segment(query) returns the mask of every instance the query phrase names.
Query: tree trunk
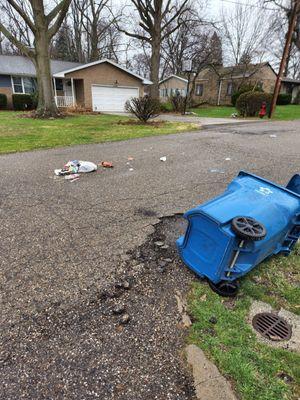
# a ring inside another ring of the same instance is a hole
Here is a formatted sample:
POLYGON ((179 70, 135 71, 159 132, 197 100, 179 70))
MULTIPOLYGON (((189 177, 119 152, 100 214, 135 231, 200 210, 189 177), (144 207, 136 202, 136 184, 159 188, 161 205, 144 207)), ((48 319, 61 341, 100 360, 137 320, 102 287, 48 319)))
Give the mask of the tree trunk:
POLYGON ((50 62, 49 47, 49 42, 47 32, 45 34, 40 36, 36 38, 35 47, 36 52, 35 59, 36 72, 37 76, 38 93, 38 97, 37 116, 43 118, 58 117, 60 114, 55 102, 53 88, 53 84, 51 74, 50 62))
POLYGON ((97 25, 94 21, 91 26, 90 39, 91 52, 90 54, 89 61, 91 62, 96 61, 99 59, 98 40, 98 32, 97 25))
POLYGON ((155 99, 159 99, 159 78, 160 56, 160 46, 161 48, 160 38, 157 38, 152 41, 152 50, 150 62, 150 79, 153 83, 150 87, 150 96, 155 99))

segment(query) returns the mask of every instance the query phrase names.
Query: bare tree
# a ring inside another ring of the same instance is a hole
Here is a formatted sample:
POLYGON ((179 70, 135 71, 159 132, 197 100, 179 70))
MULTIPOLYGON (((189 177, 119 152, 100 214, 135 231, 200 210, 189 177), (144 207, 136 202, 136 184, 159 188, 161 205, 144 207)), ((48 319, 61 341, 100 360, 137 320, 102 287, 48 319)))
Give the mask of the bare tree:
POLYGON ((61 26, 57 34, 51 44, 50 51, 51 57, 61 60, 72 61, 78 61, 78 58, 75 43, 74 33, 67 21, 65 20, 61 26))
POLYGON ((181 17, 190 9, 189 0, 184 0, 177 4, 174 0, 169 0, 165 1, 161 0, 130 0, 139 16, 139 29, 132 31, 124 27, 119 29, 126 34, 126 35, 147 43, 151 49, 150 64, 150 78, 153 83, 150 88, 150 93, 153 98, 159 98, 159 75, 161 51, 161 45, 164 40, 181 26, 182 22, 181 17), (172 29, 168 29, 172 25, 172 29))
MULTIPOLYGON (((264 0, 265 4, 274 4, 280 12, 277 15, 279 21, 280 19, 283 24, 285 19, 287 25, 290 20, 292 15, 292 13, 294 6, 296 0, 264 0)), ((292 40, 293 44, 300 50, 300 8, 297 12, 297 22, 295 26, 294 33, 292 40)))
POLYGON ((127 68, 130 69, 134 70, 138 75, 146 77, 150 77, 150 58, 149 53, 147 47, 143 46, 142 51, 142 52, 137 53, 132 56, 131 57, 130 63, 127 64, 127 68))
POLYGON ((250 6, 246 5, 236 4, 233 10, 227 11, 222 10, 222 18, 221 25, 223 33, 223 41, 225 49, 225 56, 227 57, 227 61, 231 64, 237 65, 247 61, 248 63, 253 62, 258 59, 262 60, 266 52, 266 48, 268 44, 268 36, 269 28, 266 10, 254 9, 250 6))
POLYGON ((33 62, 36 69, 38 89, 38 101, 37 116, 42 117, 55 117, 59 115, 57 107, 55 103, 51 76, 49 48, 50 50, 50 42, 58 30, 62 23, 68 10, 71 0, 62 0, 55 6, 47 12, 47 7, 42 0, 4 0, 4 6, 7 6, 7 10, 11 7, 16 19, 20 20, 22 24, 28 28, 33 38, 33 49, 22 36, 16 37, 11 26, 0 22, 0 31, 12 44, 18 48, 21 53, 29 57, 33 62))
POLYGON ((120 33, 116 26, 116 19, 118 19, 118 13, 114 17, 108 0, 101 0, 97 3, 93 0, 74 0, 71 7, 71 13, 69 17, 70 23, 73 28, 74 38, 74 45, 77 50, 78 57, 78 61, 95 61, 101 58, 108 58, 118 61, 117 52, 120 42, 120 33))
MULTIPOLYGON (((272 18, 273 38, 271 45, 271 54, 274 59, 274 63, 279 65, 282 57, 282 53, 286 39, 286 34, 291 17, 294 4, 294 0, 266 0, 265 2, 270 8, 270 3, 273 7, 275 6, 272 18)), ((289 75, 296 77, 299 71, 300 47, 300 8, 298 14, 297 21, 292 39, 292 43, 289 48, 286 66, 283 75, 285 77, 289 75)))
POLYGON ((73 0, 71 4, 70 20, 70 24, 72 32, 73 32, 74 50, 76 54, 76 60, 80 62, 86 62, 86 57, 84 49, 83 40, 87 39, 85 34, 84 36, 84 26, 83 22, 84 16, 83 10, 85 9, 86 0, 73 0))
MULTIPOLYGON (((195 64, 197 60, 202 66, 202 62, 207 59, 209 46, 215 55, 211 54, 212 58, 219 58, 218 62, 222 65, 222 45, 219 36, 214 32, 212 23, 205 22, 204 18, 200 14, 199 9, 191 7, 182 18, 180 27, 169 35, 166 38, 162 43, 162 53, 161 57, 162 61, 161 65, 162 77, 171 74, 183 74, 182 65, 185 59, 194 60, 194 68, 199 69, 195 64)), ((168 28, 172 30, 172 25, 168 28)))

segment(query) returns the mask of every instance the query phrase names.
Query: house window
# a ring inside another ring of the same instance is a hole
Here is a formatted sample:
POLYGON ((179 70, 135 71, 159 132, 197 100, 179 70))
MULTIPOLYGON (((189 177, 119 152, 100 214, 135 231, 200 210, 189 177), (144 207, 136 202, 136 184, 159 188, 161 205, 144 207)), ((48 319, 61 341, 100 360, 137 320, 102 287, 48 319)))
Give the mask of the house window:
POLYGON ((55 84, 57 92, 58 91, 63 91, 63 80, 61 79, 55 79, 55 84))
POLYGON ((231 96, 233 93, 233 84, 232 82, 228 82, 227 86, 227 90, 226 94, 229 96, 231 96))
POLYGON ((12 80, 13 92, 17 94, 19 93, 22 94, 28 94, 33 93, 36 89, 36 83, 35 79, 30 77, 26 77, 12 76, 12 80))
POLYGON ((197 84, 196 87, 196 95, 199 96, 203 96, 203 84, 197 84))
POLYGON ((12 77, 13 88, 13 92, 16 93, 24 93, 22 79, 21 77, 12 77))
POLYGON ((26 94, 30 94, 36 91, 36 82, 34 78, 29 77, 25 77, 21 79, 23 79, 23 83, 24 91, 26 94))
POLYGON ((168 89, 166 88, 162 88, 161 90, 160 88, 160 93, 161 97, 167 97, 168 95, 168 89))

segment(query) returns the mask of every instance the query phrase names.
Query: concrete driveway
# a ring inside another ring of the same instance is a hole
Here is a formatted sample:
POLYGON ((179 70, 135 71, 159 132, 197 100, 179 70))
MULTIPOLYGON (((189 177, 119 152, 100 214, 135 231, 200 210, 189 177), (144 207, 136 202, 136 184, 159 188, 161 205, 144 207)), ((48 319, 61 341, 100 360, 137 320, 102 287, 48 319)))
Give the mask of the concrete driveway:
POLYGON ((1 274, 2 311, 1 330, 1 382, 0 397, 8 399, 193 399, 188 373, 182 365, 179 351, 174 350, 184 339, 184 331, 178 333, 174 282, 185 293, 193 276, 185 269, 171 269, 166 276, 157 274, 154 263, 150 264, 145 277, 129 283, 130 288, 117 281, 130 273, 131 268, 143 268, 137 263, 139 246, 146 241, 161 217, 183 212, 219 193, 241 168, 283 184, 295 173, 299 172, 300 156, 300 122, 265 123, 261 129, 255 124, 121 142, 91 145, 0 156, 1 274), (113 162, 116 168, 85 175, 73 183, 54 177, 53 170, 61 166, 70 159, 80 159, 98 162, 105 160, 113 162), (113 317, 113 308, 120 301, 127 303, 130 322, 123 325, 113 317), (166 163, 159 160, 160 156, 167 156, 166 163), (128 256, 135 251, 135 261, 128 256))

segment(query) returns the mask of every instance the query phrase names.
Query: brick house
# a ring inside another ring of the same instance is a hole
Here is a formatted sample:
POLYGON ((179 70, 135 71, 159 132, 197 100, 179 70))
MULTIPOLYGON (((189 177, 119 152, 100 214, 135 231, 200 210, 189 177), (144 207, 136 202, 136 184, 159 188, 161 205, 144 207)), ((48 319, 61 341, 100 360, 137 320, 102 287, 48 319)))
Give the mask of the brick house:
MULTIPOLYGON (((274 89, 277 74, 269 63, 261 63, 259 64, 251 64, 225 67, 221 66, 210 66, 202 70, 198 75, 195 81, 195 86, 193 96, 194 102, 199 104, 204 103, 215 105, 231 105, 231 95, 243 85, 248 84, 255 85, 261 88, 265 92, 272 93, 274 89)), ((286 78, 282 78, 281 93, 287 93, 292 94, 292 101, 296 99, 300 91, 300 80, 286 78)))
MULTIPOLYGON (((124 105, 126 101, 132 97, 144 96, 144 88, 152 82, 126 69, 110 60, 105 59, 85 64, 75 63, 56 60, 51 60, 51 67, 55 100, 58 107, 68 107, 77 105, 89 109, 101 112, 110 111, 120 112, 124 111, 124 105)), ((6 94, 8 99, 8 106, 12 108, 12 94, 25 94, 33 93, 36 89, 36 74, 34 65, 30 59, 22 56, 16 56, 0 55, 0 93, 6 94)))

